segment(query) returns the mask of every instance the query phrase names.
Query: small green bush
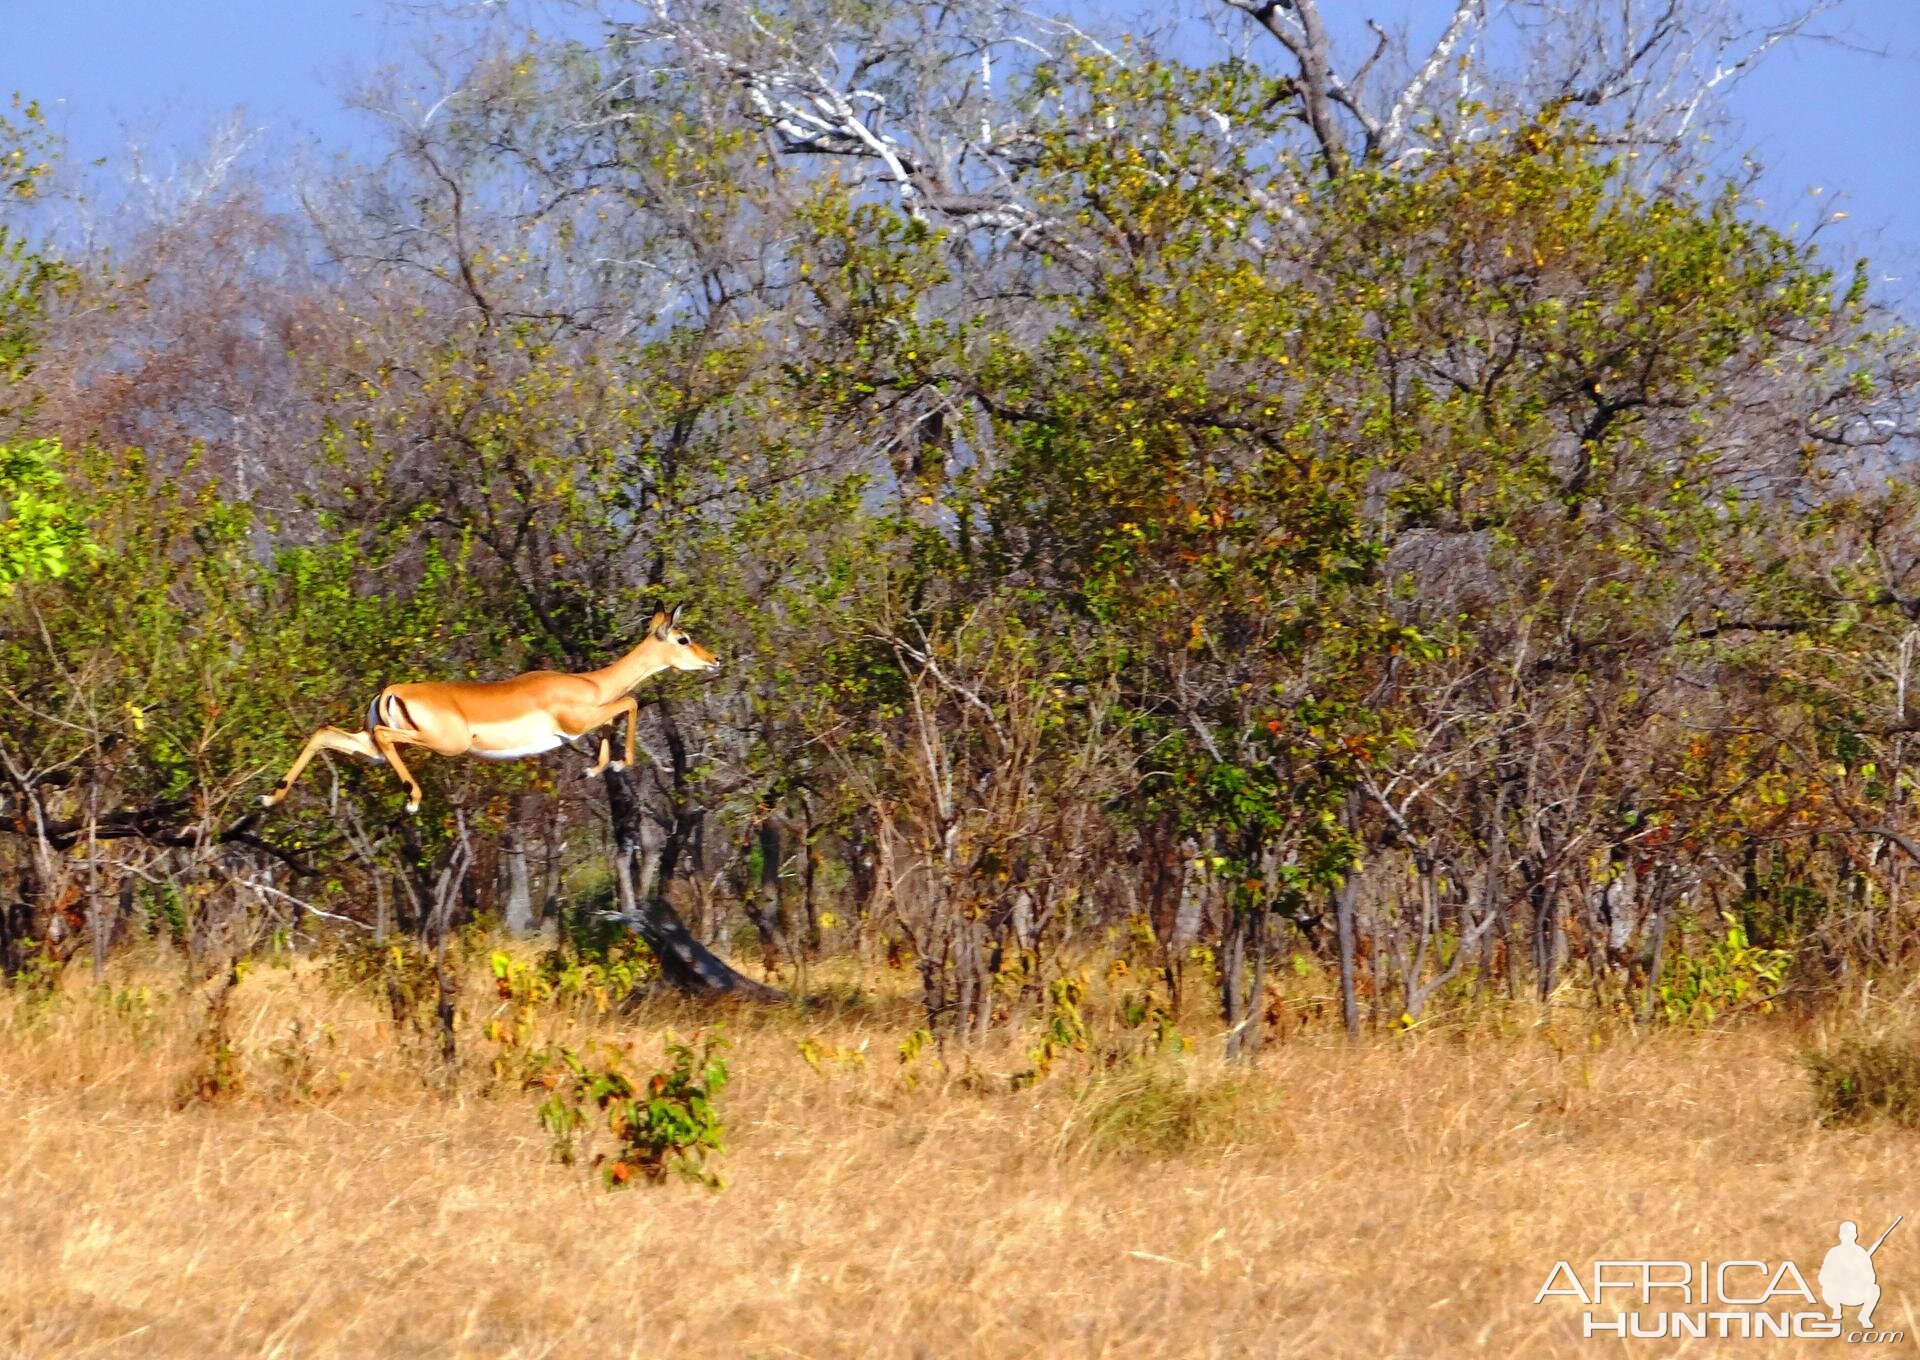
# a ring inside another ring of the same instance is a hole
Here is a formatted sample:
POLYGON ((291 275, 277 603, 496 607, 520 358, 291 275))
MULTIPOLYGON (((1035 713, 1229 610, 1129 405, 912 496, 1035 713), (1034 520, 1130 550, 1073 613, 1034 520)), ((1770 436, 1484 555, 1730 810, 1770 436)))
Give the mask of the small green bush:
POLYGON ((1920 1127, 1920 1045, 1909 1036, 1852 1036, 1828 1047, 1808 1051, 1803 1060, 1813 1085, 1816 1115, 1822 1124, 1830 1126, 1860 1125, 1885 1120, 1904 1128, 1920 1127))
POLYGON ((724 1036, 710 1032, 698 1048, 667 1035, 665 1045, 668 1067, 643 1079, 628 1072, 622 1051, 607 1045, 600 1062, 591 1064, 570 1048, 558 1047, 532 1082, 549 1090, 538 1117, 552 1137, 555 1159, 569 1164, 576 1160, 579 1140, 590 1132, 590 1108, 600 1110, 615 1149, 594 1156, 609 1190, 627 1185, 637 1176, 656 1182, 677 1173, 719 1191, 723 1180, 706 1166, 709 1155, 723 1152, 724 1125, 713 1102, 730 1078, 721 1053, 728 1045, 724 1036))
POLYGON ((1751 942, 1745 927, 1730 914, 1722 914, 1727 933, 1704 953, 1674 951, 1658 991, 1665 1020, 1675 1026, 1704 1027, 1725 1015, 1745 1009, 1770 1012, 1782 987, 1792 959, 1791 951, 1758 947, 1751 942))
POLYGON ((562 924, 570 953, 593 961, 607 959, 628 940, 633 931, 627 923, 613 915, 619 906, 616 884, 612 873, 597 872, 577 875, 565 906, 562 924))

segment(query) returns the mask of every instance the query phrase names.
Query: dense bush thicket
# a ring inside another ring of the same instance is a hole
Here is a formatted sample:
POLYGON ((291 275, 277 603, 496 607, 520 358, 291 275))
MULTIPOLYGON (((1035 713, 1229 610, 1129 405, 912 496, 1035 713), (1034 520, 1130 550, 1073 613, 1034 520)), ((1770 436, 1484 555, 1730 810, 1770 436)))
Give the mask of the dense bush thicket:
POLYGON ((801 984, 811 959, 844 951, 918 971, 932 1028, 961 1037, 1043 1009, 1064 955, 1125 933, 1163 962, 1165 987, 1217 982, 1236 1048, 1256 1039, 1264 977, 1282 958, 1338 976, 1347 1025, 1409 1023, 1461 996, 1568 995, 1654 1018, 1693 1020, 1906 961, 1914 950, 1909 681, 1920 624, 1909 337, 1867 297, 1865 267, 1838 276, 1696 161, 1698 28, 1619 45, 1619 69, 1599 73, 1581 34, 1617 22, 1608 6, 1554 7, 1508 74, 1459 42, 1482 18, 1465 4, 1430 61, 1383 41, 1367 85, 1327 64, 1335 49, 1309 0, 1253 13, 1281 43, 1218 59, 1194 31, 1106 46, 1067 23, 996 4, 708 4, 610 7, 592 42, 500 37, 443 88, 386 90, 388 153, 322 184, 208 191, 100 254, 56 261, 19 226, 48 173, 27 107, 4 130, 15 224, 0 240, 0 949, 10 975, 153 931, 213 966, 276 930, 415 931, 477 913, 576 934, 602 920, 610 845, 628 847, 649 910, 801 984), (643 690, 642 769, 600 788, 566 756, 507 766, 429 761, 417 820, 384 770, 321 766, 270 816, 252 807, 315 725, 355 720, 384 683, 605 665, 667 601, 727 665, 643 690))

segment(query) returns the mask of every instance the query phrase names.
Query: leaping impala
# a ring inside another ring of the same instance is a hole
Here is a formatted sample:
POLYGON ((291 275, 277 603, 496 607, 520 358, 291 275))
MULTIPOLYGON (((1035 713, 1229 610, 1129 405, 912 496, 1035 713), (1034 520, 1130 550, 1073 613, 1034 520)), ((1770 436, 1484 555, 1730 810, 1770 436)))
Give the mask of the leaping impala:
POLYGON ((444 756, 472 755, 502 761, 544 753, 627 717, 624 760, 612 761, 610 740, 603 734, 591 777, 609 768, 624 769, 635 761, 635 729, 638 705, 631 692, 648 677, 663 670, 711 671, 720 665, 713 653, 693 640, 679 626, 680 609, 654 614, 645 639, 620 660, 601 670, 578 674, 537 671, 493 682, 423 682, 392 685, 381 691, 368 709, 365 732, 351 733, 328 725, 315 732, 274 790, 259 800, 267 808, 280 802, 315 754, 326 749, 387 763, 408 788, 407 811, 418 812, 422 791, 395 748, 413 744, 444 756))

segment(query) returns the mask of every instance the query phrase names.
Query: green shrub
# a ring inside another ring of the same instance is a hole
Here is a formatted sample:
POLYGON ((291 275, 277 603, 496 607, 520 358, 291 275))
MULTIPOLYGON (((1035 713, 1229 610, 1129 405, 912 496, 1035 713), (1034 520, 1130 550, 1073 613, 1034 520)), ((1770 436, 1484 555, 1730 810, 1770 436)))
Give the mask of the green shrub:
POLYGON ((1673 954, 1658 990, 1664 1017, 1670 1024, 1695 1027, 1711 1024, 1722 1015, 1749 1008, 1768 1013, 1779 993, 1792 958, 1790 951, 1752 945, 1744 926, 1732 915, 1723 915, 1727 933, 1703 955, 1679 950, 1673 954))
POLYGON ((611 873, 594 871, 579 874, 565 904, 562 925, 568 948, 575 956, 595 960, 606 958, 631 935, 631 927, 616 916, 619 904, 615 880, 611 873))
POLYGON ((1830 1126, 1860 1125, 1882 1120, 1907 1128, 1920 1126, 1920 1046, 1912 1038, 1891 1036, 1852 1036, 1826 1048, 1809 1050, 1803 1059, 1813 1086, 1816 1116, 1822 1124, 1830 1126))
MULTIPOLYGON (((659 978, 658 961, 646 944, 623 924, 615 923, 618 932, 609 935, 603 943, 577 949, 569 956, 551 950, 540 957, 539 972, 553 999, 563 1004, 590 1003, 600 1015, 632 1000, 659 978)), ((501 975, 496 963, 496 979, 501 975)))
POLYGON ((1041 1040, 1030 1053, 1033 1066, 1014 1075, 1012 1081, 1014 1089, 1024 1089, 1035 1084, 1049 1073, 1057 1060, 1069 1052, 1085 1052, 1089 1046, 1090 1034, 1082 1008, 1085 997, 1085 984, 1082 979, 1063 977, 1049 982, 1047 990, 1048 1003, 1041 1040))
POLYGON ((718 1191, 722 1179, 706 1167, 709 1155, 724 1151, 724 1125, 713 1102, 730 1078, 720 1052, 728 1046, 724 1036, 710 1032, 698 1048, 667 1035, 665 1046, 668 1067, 640 1081, 627 1071, 623 1051, 607 1045, 599 1064, 590 1064, 566 1046, 550 1054, 545 1071, 533 1080, 550 1091, 539 1110, 540 1122, 551 1133, 556 1160, 574 1163, 582 1136, 590 1133, 591 1109, 598 1109, 613 1140, 613 1152, 594 1155, 609 1190, 625 1185, 638 1176, 656 1182, 680 1173, 718 1191))

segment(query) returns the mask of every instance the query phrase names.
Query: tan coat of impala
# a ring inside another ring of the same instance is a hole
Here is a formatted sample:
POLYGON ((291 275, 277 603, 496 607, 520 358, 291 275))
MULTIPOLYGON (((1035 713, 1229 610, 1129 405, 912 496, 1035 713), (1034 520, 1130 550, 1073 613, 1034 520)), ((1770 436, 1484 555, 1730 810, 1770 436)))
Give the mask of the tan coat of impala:
POLYGON ((718 658, 680 629, 678 609, 653 615, 646 638, 624 657, 604 669, 580 674, 538 671, 492 682, 419 682, 388 686, 370 704, 364 732, 352 733, 330 726, 316 731, 273 791, 259 799, 268 808, 280 802, 315 754, 327 749, 388 764, 408 788, 408 812, 418 812, 421 788, 398 754, 397 747, 410 744, 444 756, 474 755, 497 761, 539 755, 611 724, 623 713, 627 718, 624 759, 612 762, 610 741, 602 735, 598 760, 589 775, 633 764, 638 705, 631 692, 649 676, 668 669, 707 671, 719 668, 718 658))

